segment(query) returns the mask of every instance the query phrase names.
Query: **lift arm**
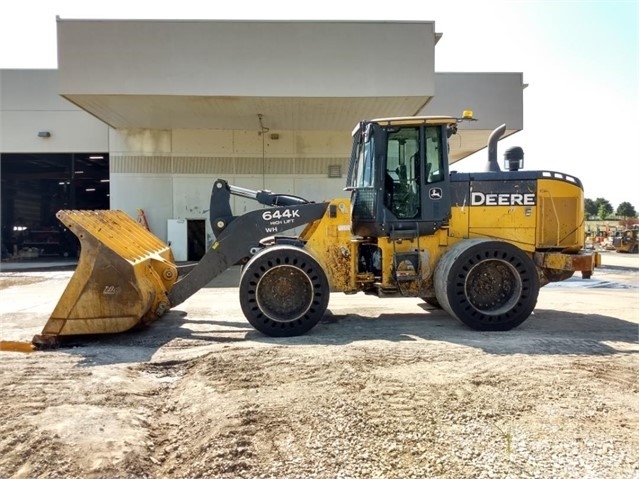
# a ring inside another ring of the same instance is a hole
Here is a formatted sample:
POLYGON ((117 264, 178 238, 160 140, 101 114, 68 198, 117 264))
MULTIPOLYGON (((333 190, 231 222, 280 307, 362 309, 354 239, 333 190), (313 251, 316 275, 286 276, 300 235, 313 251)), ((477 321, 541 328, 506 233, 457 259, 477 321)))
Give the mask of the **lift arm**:
POLYGON ((242 263, 258 250, 262 239, 320 219, 328 208, 328 203, 313 203, 297 196, 276 194, 266 190, 255 191, 230 185, 225 180, 217 179, 213 185, 210 206, 210 217, 212 228, 216 236, 216 240, 208 251, 192 270, 175 284, 167 294, 171 306, 179 305, 220 274, 235 264, 242 263), (230 194, 253 199, 262 204, 275 207, 252 211, 240 216, 232 216, 230 204, 230 194))

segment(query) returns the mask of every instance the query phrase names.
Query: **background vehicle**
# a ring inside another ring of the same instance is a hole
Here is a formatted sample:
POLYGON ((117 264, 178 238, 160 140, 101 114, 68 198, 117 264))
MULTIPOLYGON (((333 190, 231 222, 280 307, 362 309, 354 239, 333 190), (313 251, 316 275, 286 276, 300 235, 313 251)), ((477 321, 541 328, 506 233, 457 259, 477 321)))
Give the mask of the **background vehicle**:
POLYGON ((617 252, 626 253, 639 253, 639 225, 635 225, 632 229, 627 229, 617 233, 612 240, 612 245, 617 252))
POLYGON ((420 297, 477 330, 508 330, 521 324, 534 310, 540 287, 550 282, 565 280, 579 270, 587 278, 600 263, 599 253, 582 251, 584 238, 583 185, 573 176, 551 171, 522 171, 523 151, 516 146, 505 154, 506 171, 501 171, 496 159, 496 145, 506 126, 500 126, 489 137, 487 171, 475 173, 449 173, 448 139, 458 131, 456 117, 407 117, 363 121, 355 128, 347 185, 351 197, 316 203, 295 196, 243 189, 220 179, 213 184, 209 219, 217 239, 210 250, 188 273, 175 266, 169 247, 120 211, 60 211, 57 217, 80 238, 82 249, 78 267, 41 335, 34 337, 34 344, 46 345, 65 335, 120 332, 153 321, 184 301, 233 264, 244 264, 239 287, 240 305, 248 321, 262 333, 272 336, 300 335, 310 330, 324 315, 331 292, 420 297), (268 207, 236 217, 232 213, 229 200, 231 194, 251 198, 268 207), (307 225, 298 236, 281 234, 301 225, 307 225))

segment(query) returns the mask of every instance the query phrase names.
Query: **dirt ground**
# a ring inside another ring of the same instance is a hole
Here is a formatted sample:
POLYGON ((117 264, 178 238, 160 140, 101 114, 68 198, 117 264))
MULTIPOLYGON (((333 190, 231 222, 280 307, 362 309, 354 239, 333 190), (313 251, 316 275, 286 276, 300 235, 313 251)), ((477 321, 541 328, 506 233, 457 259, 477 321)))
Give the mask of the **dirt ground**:
MULTIPOLYGON (((286 339, 266 338, 252 329, 240 311, 233 270, 145 330, 106 337, 80 338, 59 350, 32 353, 0 352, 0 479, 13 478, 470 478, 639 478, 639 256, 605 252, 604 265, 589 281, 578 278, 543 288, 534 315, 516 330, 504 333, 477 333, 417 299, 381 299, 359 295, 333 294, 329 305, 332 314, 305 336, 286 339)), ((70 277, 70 272, 0 273, 0 340, 28 340, 41 330, 70 277)))

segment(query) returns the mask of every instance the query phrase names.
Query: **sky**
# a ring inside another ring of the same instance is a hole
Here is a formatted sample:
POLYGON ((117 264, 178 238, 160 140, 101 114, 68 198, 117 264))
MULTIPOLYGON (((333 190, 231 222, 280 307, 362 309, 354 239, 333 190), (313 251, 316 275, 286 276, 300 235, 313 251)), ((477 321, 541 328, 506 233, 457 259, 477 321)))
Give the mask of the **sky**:
MULTIPOLYGON (((144 0, 25 0, 14 2, 0 1, 0 69, 57 68, 56 16, 66 19, 204 19, 267 20, 385 20, 434 21, 436 31, 444 34, 435 49, 435 70, 439 72, 521 72, 528 87, 524 90, 524 129, 499 143, 498 161, 509 146, 519 145, 525 150, 525 169, 560 171, 575 176, 583 182, 586 198, 605 198, 616 208, 622 202, 630 202, 639 212, 639 11, 639 0, 456 0, 405 0, 401 2, 336 0, 309 2, 238 0, 233 1, 211 0, 150 1, 144 0)), ((482 171, 486 158, 485 150, 456 164, 457 171, 482 171)), ((429 112, 433 114, 456 115, 461 112, 429 112)))

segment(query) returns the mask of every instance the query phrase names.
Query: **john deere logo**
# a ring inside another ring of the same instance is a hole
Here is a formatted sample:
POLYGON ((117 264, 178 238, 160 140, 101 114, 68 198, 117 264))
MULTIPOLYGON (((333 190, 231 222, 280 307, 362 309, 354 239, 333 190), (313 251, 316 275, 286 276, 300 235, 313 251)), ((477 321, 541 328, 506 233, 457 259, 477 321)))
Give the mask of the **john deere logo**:
POLYGON ((476 206, 535 206, 535 193, 492 193, 472 192, 471 201, 471 205, 476 206))
POLYGON ((431 188, 429 191, 429 198, 432 200, 437 200, 441 199, 443 195, 442 190, 441 188, 431 188))

